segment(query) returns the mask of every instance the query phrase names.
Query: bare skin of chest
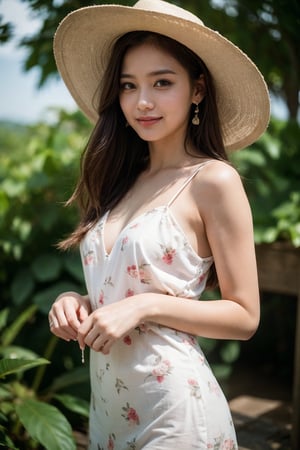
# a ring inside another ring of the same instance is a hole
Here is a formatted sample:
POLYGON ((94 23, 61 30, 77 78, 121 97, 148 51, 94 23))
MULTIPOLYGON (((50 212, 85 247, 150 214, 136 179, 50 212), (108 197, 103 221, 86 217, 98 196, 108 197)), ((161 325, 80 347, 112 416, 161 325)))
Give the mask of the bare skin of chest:
MULTIPOLYGON (((104 232, 105 246, 109 254, 117 238, 126 225, 142 214, 157 207, 166 206, 177 192, 181 188, 191 172, 190 170, 179 171, 174 169, 168 169, 150 175, 146 173, 141 174, 133 187, 119 204, 109 213, 104 232)), ((173 215, 187 237, 188 241, 197 253, 202 257, 211 256, 211 251, 205 233, 205 228, 198 209, 194 196, 193 181, 187 185, 170 206, 173 215)))

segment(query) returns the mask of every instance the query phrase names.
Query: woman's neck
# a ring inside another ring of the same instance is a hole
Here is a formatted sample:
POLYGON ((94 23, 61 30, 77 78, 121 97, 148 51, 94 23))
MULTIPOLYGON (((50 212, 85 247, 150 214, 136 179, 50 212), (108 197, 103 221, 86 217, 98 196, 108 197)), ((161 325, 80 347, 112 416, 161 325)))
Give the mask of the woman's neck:
POLYGON ((202 155, 197 152, 189 145, 185 148, 183 143, 179 145, 178 143, 171 145, 166 145, 163 143, 154 143, 152 142, 148 144, 149 146, 149 157, 150 157, 148 169, 151 172, 158 171, 163 169, 172 168, 177 168, 194 165, 199 161, 199 158, 205 158, 205 155, 202 155))

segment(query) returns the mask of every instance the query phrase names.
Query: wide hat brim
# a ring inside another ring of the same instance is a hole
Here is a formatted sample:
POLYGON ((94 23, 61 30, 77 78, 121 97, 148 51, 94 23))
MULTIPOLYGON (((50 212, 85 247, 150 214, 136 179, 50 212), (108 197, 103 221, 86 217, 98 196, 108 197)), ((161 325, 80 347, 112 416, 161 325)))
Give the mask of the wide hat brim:
MULTIPOLYGON (((252 61, 236 46, 217 32, 203 25, 199 19, 192 15, 188 18, 165 13, 163 6, 159 11, 116 5, 96 5, 79 9, 69 14, 60 24, 54 38, 54 54, 58 69, 68 89, 82 112, 94 123, 98 120, 99 85, 110 56, 111 44, 120 36, 131 31, 140 30, 156 32, 170 37, 183 44, 199 56, 205 63, 213 78, 216 91, 217 102, 223 137, 226 150, 231 151, 246 147, 258 139, 267 127, 270 115, 270 104, 268 92, 263 76, 252 61)), ((166 5, 176 8, 176 13, 185 12, 182 9, 158 0, 141 0, 137 2, 148 5, 166 5)))

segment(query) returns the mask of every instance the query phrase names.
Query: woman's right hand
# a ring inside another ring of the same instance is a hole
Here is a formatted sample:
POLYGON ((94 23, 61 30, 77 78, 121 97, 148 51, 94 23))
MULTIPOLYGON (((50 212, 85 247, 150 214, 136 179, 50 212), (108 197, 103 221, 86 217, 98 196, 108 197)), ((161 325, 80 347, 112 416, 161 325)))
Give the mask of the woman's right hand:
POLYGON ((90 314, 91 310, 88 296, 83 296, 75 292, 65 292, 58 296, 51 308, 48 315, 50 329, 53 334, 67 341, 73 340, 77 340, 77 331, 80 325, 90 314))

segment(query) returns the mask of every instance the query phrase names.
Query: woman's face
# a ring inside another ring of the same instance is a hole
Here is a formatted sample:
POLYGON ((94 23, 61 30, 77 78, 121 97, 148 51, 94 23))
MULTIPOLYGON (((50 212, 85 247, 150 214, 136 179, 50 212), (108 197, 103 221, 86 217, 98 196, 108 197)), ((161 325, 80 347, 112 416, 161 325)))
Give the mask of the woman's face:
POLYGON ((127 122, 143 140, 150 142, 158 142, 171 140, 175 138, 184 141, 192 103, 198 103, 203 99, 205 87, 203 78, 192 84, 187 72, 181 64, 168 53, 149 43, 145 43, 130 50, 125 55, 121 71, 120 82, 120 105, 127 122))

